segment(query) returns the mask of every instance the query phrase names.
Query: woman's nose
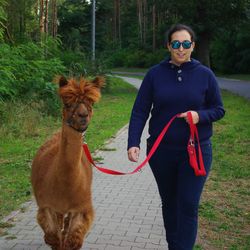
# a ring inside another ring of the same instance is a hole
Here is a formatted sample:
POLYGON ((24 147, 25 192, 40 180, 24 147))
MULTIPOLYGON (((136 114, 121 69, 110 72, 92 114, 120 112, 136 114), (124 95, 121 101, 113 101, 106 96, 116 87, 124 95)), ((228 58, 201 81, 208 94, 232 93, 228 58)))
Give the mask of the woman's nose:
POLYGON ((179 51, 183 51, 184 50, 182 44, 179 48, 179 51))

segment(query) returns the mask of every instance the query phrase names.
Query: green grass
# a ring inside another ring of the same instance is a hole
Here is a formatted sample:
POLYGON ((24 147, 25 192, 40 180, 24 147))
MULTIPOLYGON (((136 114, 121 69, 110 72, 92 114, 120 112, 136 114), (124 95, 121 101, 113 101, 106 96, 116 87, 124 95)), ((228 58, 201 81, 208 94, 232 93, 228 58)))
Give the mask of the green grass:
POLYGON ((202 246, 198 245, 194 245, 196 246, 192 249, 195 250, 203 250, 202 246))
POLYGON ((223 99, 226 111, 225 117, 214 125, 213 148, 213 163, 211 173, 205 187, 200 208, 200 233, 205 236, 202 240, 210 245, 212 249, 235 249, 239 250, 250 249, 249 240, 250 208, 250 185, 249 181, 250 173, 250 157, 249 153, 250 145, 250 101, 225 91, 223 91, 223 99))
MULTIPOLYGON (((249 181, 250 171, 250 156, 249 152, 250 146, 250 101, 223 90, 223 99, 226 111, 225 117, 214 124, 213 149, 213 163, 212 170, 204 190, 200 207, 199 229, 200 241, 194 249, 219 249, 242 250, 250 249, 249 227, 250 223, 250 185, 249 181)), ((30 163, 36 151, 46 138, 61 125, 60 119, 41 115, 35 112, 32 104, 22 108, 20 104, 15 107, 6 107, 6 113, 3 118, 9 123, 1 123, 0 134, 0 219, 12 210, 17 209, 19 205, 30 198, 30 184, 29 180, 30 170, 30 163), (19 109, 23 110, 23 114, 16 114, 19 109)), ((135 98, 136 90, 116 78, 109 87, 109 91, 105 90, 101 102, 94 107, 94 115, 86 135, 91 151, 103 147, 103 143, 112 136, 124 125, 128 122, 131 109, 135 98)))
MULTIPOLYGON (((61 127, 61 112, 59 112, 58 117, 45 116, 41 113, 39 104, 33 103, 24 103, 19 101, 14 103, 6 103, 1 106, 0 111, 0 203, 0 220, 10 212, 16 209, 24 202, 30 199, 31 195, 30 174, 30 165, 35 153, 45 140, 61 127)), ((92 152, 97 149, 102 147, 105 141, 113 135, 128 122, 131 110, 137 90, 118 78, 113 78, 106 88, 103 89, 102 98, 100 102, 94 106, 94 114, 90 125, 86 135, 86 139, 92 152)))

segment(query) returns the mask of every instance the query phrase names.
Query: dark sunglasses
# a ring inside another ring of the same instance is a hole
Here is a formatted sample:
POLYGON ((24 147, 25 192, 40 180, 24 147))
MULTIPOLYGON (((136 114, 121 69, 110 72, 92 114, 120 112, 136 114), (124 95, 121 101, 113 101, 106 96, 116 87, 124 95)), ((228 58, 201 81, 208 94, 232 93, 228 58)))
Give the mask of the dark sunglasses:
POLYGON ((182 44, 182 47, 185 49, 190 49, 192 44, 192 42, 187 40, 186 40, 182 42, 178 41, 179 40, 175 40, 170 43, 172 48, 175 49, 179 49, 182 44))

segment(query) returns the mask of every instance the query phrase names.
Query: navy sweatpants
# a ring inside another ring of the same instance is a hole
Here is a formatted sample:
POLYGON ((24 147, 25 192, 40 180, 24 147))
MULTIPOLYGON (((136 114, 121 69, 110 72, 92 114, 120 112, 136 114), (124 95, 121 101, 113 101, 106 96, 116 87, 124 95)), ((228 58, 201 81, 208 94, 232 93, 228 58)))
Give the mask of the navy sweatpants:
MULTIPOLYGON (((210 143, 201 146, 205 168, 207 173, 206 177, 196 177, 193 170, 189 164, 188 154, 186 150, 182 150, 170 149, 163 144, 159 146, 155 153, 150 160, 149 163, 157 184, 162 203, 162 208, 164 223, 169 250, 192 250, 195 243, 197 233, 198 221, 198 209, 200 198, 212 161, 212 147, 210 143)), ((150 145, 148 143, 147 152, 151 149, 150 145)))

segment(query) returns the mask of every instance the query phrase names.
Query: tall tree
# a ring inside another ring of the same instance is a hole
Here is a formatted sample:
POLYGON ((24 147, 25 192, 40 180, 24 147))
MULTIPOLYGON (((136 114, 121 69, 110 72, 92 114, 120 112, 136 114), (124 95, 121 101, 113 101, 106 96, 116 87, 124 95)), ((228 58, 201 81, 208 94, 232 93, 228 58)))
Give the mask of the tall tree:
MULTIPOLYGON (((58 34, 60 34, 64 46, 70 49, 75 50, 81 50, 87 52, 91 50, 91 6, 89 2, 85 0, 64 0, 58 7, 58 34)), ((98 5, 101 4, 97 2, 96 8, 99 8, 98 5)), ((96 14, 96 18, 100 18, 97 16, 96 14)))
POLYGON ((141 45, 144 47, 146 46, 146 42, 147 24, 147 0, 137 0, 137 7, 138 25, 138 37, 141 45))
POLYGON ((6 25, 6 21, 7 19, 6 14, 4 8, 6 4, 7 3, 3 0, 0 0, 0 41, 1 43, 4 39, 4 35, 5 31, 7 35, 9 39, 9 40, 13 40, 10 37, 10 35, 8 29, 6 25))
POLYGON ((114 0, 114 20, 113 18, 114 22, 114 40, 118 42, 119 45, 121 42, 121 26, 120 21, 121 23, 120 7, 120 0, 114 0))
POLYGON ((44 28, 44 0, 40 0, 40 4, 39 7, 40 5, 39 12, 39 23, 40 33, 43 34, 45 29, 44 28))
POLYGON ((52 16, 51 19, 52 19, 51 22, 51 33, 52 37, 56 37, 57 35, 57 0, 52 0, 51 3, 52 14, 50 15, 52 16))
POLYGON ((143 41, 143 13, 142 2, 143 4, 142 0, 137 0, 137 11, 138 21, 139 33, 138 31, 139 35, 139 39, 142 45, 143 41))
POLYGON ((48 30, 49 18, 49 0, 45 0, 45 4, 44 19, 44 30, 45 34, 48 34, 48 30))
POLYGON ((147 19, 148 21, 147 14, 148 14, 147 11, 148 6, 147 4, 147 0, 143 0, 143 46, 146 47, 147 38, 147 34, 148 26, 147 28, 148 22, 147 19))
POLYGON ((152 32, 153 30, 152 35, 152 50, 155 51, 156 47, 156 5, 154 1, 152 8, 152 32))
POLYGON ((36 21, 37 15, 34 10, 34 7, 37 1, 38 0, 8 0, 4 9, 6 14, 7 19, 6 22, 6 26, 9 32, 9 34, 13 39, 16 42, 21 42, 27 38, 27 37, 31 37, 37 30, 37 25, 36 21))
POLYGON ((249 0, 219 0, 221 1, 213 0, 208 1, 206 0, 202 0, 198 1, 194 0, 188 0, 190 1, 182 0, 178 1, 172 0, 168 0, 169 8, 172 12, 177 14, 177 21, 186 23, 191 25, 194 29, 196 31, 198 40, 197 39, 196 53, 199 60, 205 65, 210 66, 210 49, 209 51, 210 44, 214 37, 223 30, 230 30, 237 26, 242 20, 246 18, 246 14, 247 6, 249 6, 249 0))

